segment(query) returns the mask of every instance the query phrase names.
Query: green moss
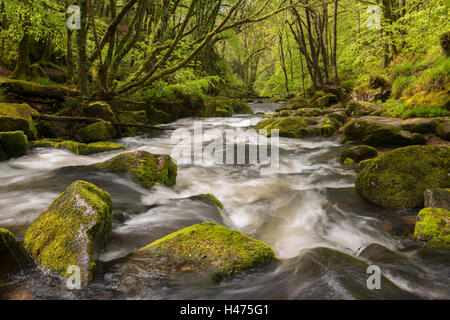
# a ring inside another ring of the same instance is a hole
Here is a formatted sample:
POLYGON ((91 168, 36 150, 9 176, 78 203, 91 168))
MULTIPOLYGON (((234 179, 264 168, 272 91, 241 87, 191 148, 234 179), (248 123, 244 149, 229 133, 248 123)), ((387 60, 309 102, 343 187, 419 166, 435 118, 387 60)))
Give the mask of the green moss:
POLYGON ((0 228, 0 255, 7 251, 13 250, 16 245, 16 239, 14 235, 8 230, 3 228, 0 228))
POLYGON ((215 116, 218 117, 232 117, 233 115, 234 114, 230 111, 222 108, 217 108, 215 112, 215 116))
POLYGON ((428 241, 426 245, 427 247, 450 249, 450 211, 438 208, 425 208, 418 213, 415 229, 414 238, 419 241, 428 241))
POLYGON ((418 144, 418 145, 426 143, 426 139, 423 135, 400 130, 400 128, 380 122, 359 119, 348 122, 343 129, 344 134, 341 141, 344 143, 360 143, 375 146, 405 146, 418 144))
POLYGON ((360 146, 351 147, 344 150, 341 156, 341 160, 344 162, 346 158, 350 158, 353 160, 358 163, 361 161, 369 159, 374 158, 378 155, 378 153, 376 149, 372 147, 364 145, 360 145, 360 146))
POLYGON ((5 160, 11 158, 15 157, 19 157, 28 154, 28 140, 26 135, 21 131, 15 131, 13 132, 0 132, 0 145, 3 151, 6 156, 5 160))
POLYGON ((46 148, 65 149, 77 155, 81 154, 81 150, 86 146, 84 143, 81 143, 69 140, 47 139, 41 139, 43 140, 38 140, 30 142, 30 147, 33 148, 46 148))
POLYGON ((79 141, 87 143, 91 142, 104 141, 110 140, 114 138, 116 134, 116 131, 113 125, 109 122, 104 121, 100 121, 82 128, 77 132, 76 137, 79 141))
POLYGON ((222 96, 216 97, 211 97, 207 103, 213 103, 216 107, 216 116, 222 116, 227 117, 231 112, 231 115, 238 114, 253 114, 253 111, 245 101, 239 99, 222 96))
POLYGON ((201 224, 191 226, 168 235, 156 241, 141 249, 138 254, 142 255, 161 254, 174 256, 177 261, 183 261, 183 264, 193 265, 198 271, 212 271, 217 275, 221 277, 239 273, 265 263, 272 261, 275 257, 273 250, 263 242, 246 236, 240 232, 231 230, 225 227, 210 222, 206 222, 201 224))
POLYGON ((80 146, 80 154, 82 155, 86 155, 105 152, 109 151, 124 150, 127 148, 123 145, 111 142, 96 142, 94 143, 88 143, 90 144, 80 146))
POLYGON ((412 146, 394 150, 372 160, 370 164, 364 169, 358 177, 355 184, 358 191, 367 199, 377 204, 394 208, 411 208, 423 206, 424 197, 424 193, 427 189, 440 188, 446 188, 450 187, 450 181, 448 178, 450 174, 450 148, 437 146, 412 146))
POLYGON ((436 134, 441 138, 445 140, 450 141, 450 121, 445 121, 437 126, 436 129, 436 134))
POLYGON ((225 208, 224 207, 223 205, 214 195, 210 194, 201 194, 194 197, 196 197, 210 200, 215 204, 221 209, 225 208))
POLYGON ((351 169, 354 169, 356 167, 356 163, 353 159, 349 158, 348 158, 343 162, 344 166, 345 166, 351 169))
POLYGON ((279 130, 279 134, 281 137, 298 138, 306 137, 311 135, 311 133, 308 129, 307 126, 313 123, 307 121, 305 118, 299 117, 289 116, 291 117, 286 117, 279 120, 275 119, 269 119, 263 120, 255 126, 255 129, 258 130, 266 129, 268 134, 271 135, 271 130, 279 130))
POLYGON ((169 186, 175 185, 177 173, 177 166, 173 161, 169 155, 155 155, 142 150, 129 153, 124 153, 102 163, 94 165, 95 168, 115 172, 127 172, 137 179, 142 186, 146 188, 149 188, 157 184, 163 184, 169 186))
POLYGON ((26 104, 18 104, 0 103, 0 131, 15 131, 19 130, 24 132, 28 137, 31 140, 37 139, 37 132, 32 116, 37 116, 40 114, 38 112, 26 104))
MULTIPOLYGON (((140 110, 142 111, 123 111, 117 114, 117 118, 120 123, 138 125, 146 125, 149 123, 146 111, 140 110)), ((147 131, 143 128, 125 127, 121 127, 120 130, 122 137, 129 137, 138 136, 143 134, 147 131)))
POLYGON ((24 242, 24 247, 33 257, 37 259, 43 268, 55 271, 66 277, 67 268, 72 265, 78 265, 82 272, 82 282, 87 283, 92 277, 92 271, 95 266, 94 255, 95 251, 104 247, 112 232, 111 217, 112 200, 108 193, 85 181, 76 181, 69 186, 33 223, 26 231, 24 242))
POLYGON ((109 104, 103 101, 98 101, 88 105, 83 108, 83 112, 86 116, 90 117, 103 119, 103 120, 112 122, 116 122, 116 117, 109 104))
POLYGON ((325 124, 320 127, 320 135, 323 137, 330 137, 336 132, 336 128, 333 125, 329 124, 325 124))

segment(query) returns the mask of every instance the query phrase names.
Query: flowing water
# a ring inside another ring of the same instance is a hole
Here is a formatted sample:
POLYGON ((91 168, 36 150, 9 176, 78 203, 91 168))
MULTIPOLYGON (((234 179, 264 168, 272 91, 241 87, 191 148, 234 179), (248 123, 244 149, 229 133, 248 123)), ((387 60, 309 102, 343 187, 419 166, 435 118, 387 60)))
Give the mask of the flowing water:
MULTIPOLYGON (((34 267, 10 271, 0 270, 0 298, 67 299, 120 299, 125 298, 148 299, 375 299, 405 298, 450 299, 450 264, 447 256, 422 256, 415 250, 408 250, 412 242, 404 238, 412 233, 413 221, 416 211, 399 211, 383 209, 367 202, 354 191, 355 172, 346 169, 339 161, 343 147, 337 138, 290 139, 280 138, 280 167, 274 174, 261 175, 259 166, 239 165, 218 165, 210 160, 201 165, 179 165, 177 183, 173 188, 159 186, 146 190, 125 177, 109 173, 87 171, 82 167, 112 158, 120 152, 111 152, 89 156, 77 156, 67 151, 43 148, 33 150, 29 155, 0 164, 0 225, 14 232, 18 239, 23 239, 26 229, 41 212, 74 180, 86 180, 109 192, 113 199, 113 235, 106 250, 100 256, 94 281, 87 289, 71 291, 60 278, 46 271, 34 267), (206 221, 212 221, 240 231, 269 244, 276 252, 277 261, 240 275, 217 282, 181 283, 155 279, 135 292, 122 289, 117 282, 119 266, 129 254, 163 236, 182 228, 206 221), (379 243, 395 253, 379 256, 379 261, 369 262, 358 256, 359 252, 371 243, 379 243), (383 277, 381 289, 369 290, 365 282, 370 275, 365 271, 370 264, 379 265, 383 277), (190 196, 212 192, 224 205, 224 210, 220 211, 190 196)), ((259 114, 222 118, 203 119, 203 129, 248 129, 262 119, 261 113, 271 113, 277 108, 278 104, 252 104, 251 107, 259 114)), ((144 150, 154 153, 170 154, 174 146, 171 140, 171 130, 140 137, 126 138, 119 141, 127 146, 127 150, 144 150)), ((172 123, 171 127, 193 130, 194 119, 188 118, 172 123)))

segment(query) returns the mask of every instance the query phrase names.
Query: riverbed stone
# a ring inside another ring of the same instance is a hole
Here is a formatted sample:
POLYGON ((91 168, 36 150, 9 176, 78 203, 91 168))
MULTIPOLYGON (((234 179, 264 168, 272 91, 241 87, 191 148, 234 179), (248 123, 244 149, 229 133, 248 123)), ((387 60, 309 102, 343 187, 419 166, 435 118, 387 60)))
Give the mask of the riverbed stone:
POLYGON ((343 163, 347 158, 351 158, 353 160, 357 163, 358 163, 364 160, 371 159, 377 157, 378 153, 376 149, 372 147, 365 145, 361 145, 359 146, 351 147, 344 150, 341 156, 341 159, 343 163))
POLYGON ((76 137, 78 141, 86 143, 102 141, 106 141, 114 139, 116 135, 116 130, 113 125, 109 122, 105 121, 100 121, 82 128, 77 132, 76 137))
POLYGON ((155 185, 160 184, 171 186, 175 185, 177 173, 177 166, 169 155, 164 155, 152 154, 145 151, 139 150, 133 152, 123 153, 115 157, 104 162, 93 165, 93 168, 115 172, 120 172, 128 174, 145 188, 149 188, 155 185))
POLYGON ((0 131, 23 131, 27 136, 29 140, 37 139, 37 130, 33 120, 33 116, 37 116, 40 114, 28 105, 26 104, 20 104, 0 103, 0 131))
POLYGON ((125 277, 138 278, 140 274, 147 272, 169 273, 175 277, 182 277, 187 274, 202 277, 222 278, 240 273, 271 261, 275 259, 275 254, 269 246, 262 242, 244 235, 240 232, 229 229, 211 222, 205 222, 179 230, 166 236, 144 247, 130 257, 121 272, 125 277))
POLYGON ((92 274, 96 266, 95 261, 111 236, 112 225, 111 218, 112 200, 109 194, 90 183, 83 181, 75 181, 46 209, 40 215, 26 231, 24 242, 25 249, 39 262, 42 267, 56 272, 64 277, 68 277, 67 270, 69 266, 75 265, 79 267, 81 272, 81 282, 86 285, 92 278, 92 274))
POLYGON ((374 159, 370 163, 360 174, 356 180, 355 185, 358 192, 367 199, 376 204, 393 208, 414 208, 423 206, 424 198, 424 192, 429 189, 450 187, 450 147, 436 146, 411 146, 397 149, 396 149, 374 159))
POLYGON ((445 249, 450 250, 450 211, 439 208, 423 208, 418 215, 414 234, 414 238, 419 241, 426 241, 425 246, 431 248, 445 249))
POLYGON ((445 188, 447 189, 436 189, 426 190, 424 196, 424 207, 426 207, 441 208, 446 210, 450 210, 450 188, 445 188))
POLYGON ((361 143, 373 146, 397 146, 420 145, 425 144, 427 140, 423 135, 402 130, 395 126, 388 124, 382 122, 362 119, 358 119, 349 122, 345 125, 343 130, 344 134, 341 141, 344 143, 361 143))
POLYGON ((198 194, 200 195, 192 196, 191 199, 195 200, 197 199, 210 202, 211 203, 218 207, 219 209, 223 209, 224 207, 221 201, 216 198, 213 194, 198 194))
POLYGON ((26 135, 21 131, 14 131, 12 132, 0 132, 0 160, 7 160, 11 158, 19 157, 28 154, 28 139, 26 135))

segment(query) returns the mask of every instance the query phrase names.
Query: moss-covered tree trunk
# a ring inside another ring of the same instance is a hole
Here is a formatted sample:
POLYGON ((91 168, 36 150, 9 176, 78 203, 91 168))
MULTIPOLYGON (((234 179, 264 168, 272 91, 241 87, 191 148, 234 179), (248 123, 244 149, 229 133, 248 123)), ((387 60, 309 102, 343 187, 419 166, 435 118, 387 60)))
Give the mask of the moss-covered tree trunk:
POLYGON ((20 79, 28 79, 31 75, 30 61, 29 54, 29 30, 30 25, 29 8, 29 4, 28 0, 21 0, 22 3, 24 3, 26 10, 20 11, 20 16, 22 25, 23 35, 18 47, 18 56, 15 69, 13 74, 13 78, 20 79))
POLYGON ((80 5, 81 23, 81 29, 77 31, 78 58, 78 87, 83 93, 87 93, 88 89, 88 63, 86 46, 87 44, 87 37, 88 29, 89 25, 87 15, 87 0, 79 1, 80 5))

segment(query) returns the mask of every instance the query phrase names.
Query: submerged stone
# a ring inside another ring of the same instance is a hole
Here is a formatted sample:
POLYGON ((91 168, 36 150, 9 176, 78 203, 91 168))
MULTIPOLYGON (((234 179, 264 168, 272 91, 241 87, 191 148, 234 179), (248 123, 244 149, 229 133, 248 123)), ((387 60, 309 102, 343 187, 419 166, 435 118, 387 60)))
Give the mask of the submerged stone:
POLYGON ((424 199, 424 192, 429 189, 438 188, 450 188, 450 147, 432 146, 411 146, 402 148, 396 149, 372 160, 368 166, 362 171, 356 180, 355 186, 358 191, 367 199, 376 204, 393 208, 413 208, 422 206, 424 199))
POLYGON ((425 208, 420 211, 418 215, 414 234, 414 238, 419 241, 426 241, 425 246, 430 248, 445 249, 450 250, 450 211, 438 208, 425 208))
POLYGON ((33 116, 37 116, 40 114, 28 105, 26 104, 18 104, 0 103, 0 131, 23 131, 27 136, 31 140, 37 139, 37 130, 33 121, 33 116))
POLYGON ((139 150, 133 152, 121 154, 104 162, 93 165, 94 168, 115 172, 121 172, 130 174, 134 178, 145 188, 149 188, 157 184, 163 184, 169 186, 175 185, 177 173, 177 166, 169 155, 157 155, 144 151, 139 150))
POLYGON ((111 218, 112 201, 109 194, 90 183, 83 181, 75 181, 46 209, 40 215, 26 231, 24 242, 24 247, 40 264, 44 268, 57 272, 64 277, 68 277, 67 271, 68 267, 74 265, 79 267, 81 272, 81 282, 86 285, 92 278, 92 273, 96 266, 95 261, 111 235, 112 225, 111 218))

